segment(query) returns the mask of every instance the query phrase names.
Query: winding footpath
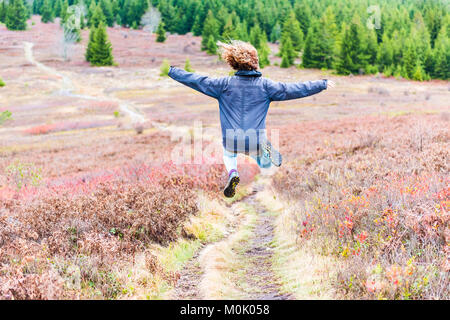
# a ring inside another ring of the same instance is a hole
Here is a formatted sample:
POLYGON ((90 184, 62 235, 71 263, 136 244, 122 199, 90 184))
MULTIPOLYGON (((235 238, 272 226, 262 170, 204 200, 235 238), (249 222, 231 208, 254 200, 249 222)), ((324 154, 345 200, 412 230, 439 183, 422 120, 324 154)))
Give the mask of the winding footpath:
MULTIPOLYGON (((30 42, 23 42, 24 48, 25 57, 30 63, 34 65, 39 69, 51 75, 57 76, 62 79, 62 84, 61 89, 57 93, 58 95, 89 100, 100 101, 104 100, 106 97, 99 97, 84 95, 74 94, 75 86, 70 78, 54 69, 39 62, 34 58, 33 52, 33 48, 34 44, 30 42)), ((130 117, 132 123, 142 123, 146 120, 142 113, 138 111, 135 107, 131 107, 127 104, 120 100, 114 99, 119 105, 120 110, 125 114, 130 117)), ((112 99, 108 95, 107 99, 112 99)))

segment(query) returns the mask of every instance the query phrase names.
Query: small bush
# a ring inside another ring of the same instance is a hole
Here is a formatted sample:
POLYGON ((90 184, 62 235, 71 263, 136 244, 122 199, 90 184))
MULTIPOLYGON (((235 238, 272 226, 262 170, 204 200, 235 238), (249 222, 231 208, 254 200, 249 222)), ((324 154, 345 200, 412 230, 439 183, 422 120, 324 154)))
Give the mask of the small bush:
POLYGON ((11 117, 11 112, 7 111, 5 111, 0 113, 0 126, 3 123, 11 117))
POLYGON ((168 76, 168 75, 170 68, 170 64, 168 60, 166 59, 164 59, 160 68, 161 71, 160 76, 168 76))
POLYGON ((366 74, 375 74, 379 71, 377 66, 373 65, 367 65, 364 71, 365 71, 366 74))
POLYGON ((185 64, 185 68, 184 66, 185 71, 190 72, 195 72, 192 68, 190 62, 190 61, 187 57, 185 64))

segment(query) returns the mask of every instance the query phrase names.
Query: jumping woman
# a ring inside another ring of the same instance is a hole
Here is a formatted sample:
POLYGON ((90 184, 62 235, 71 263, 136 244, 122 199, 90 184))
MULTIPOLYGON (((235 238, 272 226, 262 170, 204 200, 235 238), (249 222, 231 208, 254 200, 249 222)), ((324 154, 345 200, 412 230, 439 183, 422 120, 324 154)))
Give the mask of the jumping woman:
POLYGON ((234 76, 215 78, 194 74, 172 66, 168 75, 173 79, 181 83, 218 100, 219 105, 223 144, 223 160, 228 173, 228 180, 224 190, 224 196, 232 198, 235 194, 236 187, 240 181, 237 169, 237 154, 242 153, 248 155, 255 159, 260 168, 269 168, 272 164, 278 167, 282 165, 282 155, 273 148, 266 135, 266 116, 271 102, 301 98, 309 96, 320 92, 328 87, 334 87, 334 82, 325 79, 323 80, 292 83, 277 82, 262 77, 261 72, 257 71, 259 64, 257 50, 250 44, 242 41, 234 40, 229 43, 218 43, 219 48, 222 58, 236 71, 234 76))

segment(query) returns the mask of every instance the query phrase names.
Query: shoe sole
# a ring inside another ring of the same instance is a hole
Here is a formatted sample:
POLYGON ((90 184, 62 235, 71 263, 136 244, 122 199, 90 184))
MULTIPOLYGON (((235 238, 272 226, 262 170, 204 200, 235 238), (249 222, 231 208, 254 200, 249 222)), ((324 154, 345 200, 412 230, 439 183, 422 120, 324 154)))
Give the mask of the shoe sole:
POLYGON ((224 193, 225 197, 230 198, 234 197, 235 193, 236 187, 239 183, 240 182, 240 178, 238 177, 233 177, 227 186, 224 190, 224 193))
POLYGON ((269 158, 274 165, 278 167, 280 167, 282 163, 282 155, 277 151, 270 146, 271 147, 266 146, 268 147, 264 147, 265 150, 268 154, 269 158), (279 161, 276 161, 274 158, 274 154, 276 154, 279 161))
POLYGON ((270 151, 269 156, 271 160, 271 161, 275 166, 280 167, 282 163, 282 156, 281 154, 277 152, 278 154, 279 161, 275 161, 273 156, 272 155, 272 151, 271 153, 270 151))

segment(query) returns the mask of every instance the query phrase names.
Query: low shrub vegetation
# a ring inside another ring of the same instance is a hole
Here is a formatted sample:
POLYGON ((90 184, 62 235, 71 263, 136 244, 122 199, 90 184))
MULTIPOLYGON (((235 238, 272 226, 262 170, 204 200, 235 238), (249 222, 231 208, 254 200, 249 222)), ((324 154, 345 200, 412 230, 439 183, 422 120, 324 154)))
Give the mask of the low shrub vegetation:
MULTIPOLYGON (((332 281, 341 298, 390 299, 443 299, 449 296, 448 275, 450 268, 448 261, 450 191, 448 184, 449 133, 441 117, 429 115, 421 120, 416 116, 405 116, 393 118, 369 118, 362 120, 339 120, 328 123, 326 129, 317 127, 317 123, 291 128, 292 132, 306 134, 301 147, 297 144, 288 146, 294 150, 302 150, 302 154, 290 155, 296 160, 288 162, 273 182, 279 193, 298 204, 296 215, 299 241, 313 243, 318 254, 336 257, 342 262, 342 266, 332 281)), ((287 132, 286 140, 291 133, 287 132)))
MULTIPOLYGON (((160 261, 157 256, 161 255, 154 247, 175 244, 172 248, 178 248, 179 240, 195 238, 194 243, 185 245, 197 249, 199 241, 209 241, 215 234, 205 236, 205 232, 197 228, 193 233, 191 218, 199 211, 197 190, 203 189, 202 198, 220 195, 221 185, 225 178, 222 165, 196 165, 176 166, 170 163, 153 167, 144 165, 124 167, 116 170, 94 172, 79 178, 69 177, 64 180, 39 179, 39 185, 32 183, 36 179, 34 171, 28 170, 33 167, 14 163, 8 167, 11 178, 7 181, 10 186, 0 188, 0 299, 89 299, 93 298, 114 299, 122 295, 157 298, 163 288, 174 284, 178 276, 176 271, 164 265, 167 257, 160 261), (138 287, 146 292, 133 292, 138 287), (27 181, 21 180, 22 176, 30 177, 27 181), (132 279, 123 275, 132 274, 132 279), (139 285, 143 280, 148 285, 139 285), (20 183, 20 190, 15 184, 20 183)), ((208 231, 215 226, 214 219, 207 218, 208 222, 201 222, 208 231)), ((250 175, 243 176, 243 180, 250 181, 256 172, 251 165, 248 171, 250 175)), ((201 217, 215 215, 206 212, 201 217)))

